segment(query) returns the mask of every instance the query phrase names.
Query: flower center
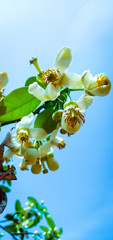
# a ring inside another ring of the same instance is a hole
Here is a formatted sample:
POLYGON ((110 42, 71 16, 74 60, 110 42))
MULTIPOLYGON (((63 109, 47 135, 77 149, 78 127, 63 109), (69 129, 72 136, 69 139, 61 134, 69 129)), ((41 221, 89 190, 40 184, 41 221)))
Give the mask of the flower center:
POLYGON ((62 76, 60 72, 59 67, 57 70, 53 69, 49 69, 49 67, 44 73, 43 77, 42 78, 43 81, 48 84, 51 82, 55 87, 60 81, 61 76, 62 76))
POLYGON ((96 83, 97 87, 103 86, 104 85, 108 85, 108 80, 106 76, 103 76, 102 74, 99 76, 97 76, 97 80, 96 83))
POLYGON ((29 136, 28 131, 26 130, 20 130, 17 134, 18 138, 18 142, 23 142, 21 143, 25 142, 28 142, 29 136))
POLYGON ((84 123, 85 123, 85 118, 84 116, 80 111, 76 105, 74 106, 69 108, 65 110, 64 109, 65 116, 64 114, 65 121, 67 124, 73 128, 74 128, 77 123, 81 124, 80 125, 84 123))

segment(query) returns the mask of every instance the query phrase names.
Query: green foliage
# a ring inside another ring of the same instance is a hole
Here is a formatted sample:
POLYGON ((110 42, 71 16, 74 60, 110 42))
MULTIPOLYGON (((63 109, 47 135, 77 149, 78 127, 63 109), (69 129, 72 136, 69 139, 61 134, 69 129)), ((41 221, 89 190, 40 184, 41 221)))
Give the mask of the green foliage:
POLYGON ((28 78, 25 83, 25 86, 29 86, 31 84, 35 82, 37 82, 36 78, 37 77, 33 76, 29 78, 28 78))
POLYGON ((21 210, 21 204, 19 200, 16 200, 15 205, 15 210, 17 211, 21 210))
POLYGON ((3 191, 7 193, 11 191, 8 187, 2 185, 0 186, 3 190, 3 191))
POLYGON ((3 106, 7 109, 6 110, 5 113, 1 111, 0 112, 0 122, 4 122, 13 121, 19 119, 35 110, 38 105, 39 105, 41 101, 36 98, 31 94, 28 93, 28 87, 23 87, 16 89, 9 94, 5 97, 4 97, 3 101, 0 102, 0 107, 3 106))
POLYGON ((55 108, 54 107, 50 107, 50 108, 45 109, 43 112, 39 113, 35 121, 34 126, 36 128, 44 128, 47 132, 48 134, 52 132, 55 128, 57 124, 56 121, 55 122, 52 118, 52 115, 54 111, 55 108))
POLYGON ((26 204, 26 208, 23 208, 20 201, 18 200, 16 200, 15 205, 15 212, 6 215, 5 218, 7 222, 7 225, 3 228, 10 232, 10 234, 18 239, 17 237, 18 235, 19 239, 25 239, 30 237, 30 235, 34 236, 34 239, 38 239, 40 238, 46 240, 54 240, 59 239, 60 235, 61 233, 62 235, 62 229, 61 227, 58 231, 57 228, 56 229, 55 224, 52 218, 48 212, 46 207, 45 207, 42 202, 40 205, 36 199, 32 197, 28 197, 28 201, 29 200, 26 204), (29 229, 38 225, 44 216, 47 221, 47 226, 40 225, 39 228, 42 229, 43 232, 36 232, 38 231, 31 232, 31 229, 29 233, 29 229))

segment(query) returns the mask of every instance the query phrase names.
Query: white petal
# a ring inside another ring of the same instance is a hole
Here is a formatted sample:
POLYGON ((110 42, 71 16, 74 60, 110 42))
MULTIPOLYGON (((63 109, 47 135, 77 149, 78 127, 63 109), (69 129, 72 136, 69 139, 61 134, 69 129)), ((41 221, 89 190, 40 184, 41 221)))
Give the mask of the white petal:
POLYGON ((46 90, 39 86, 38 83, 34 82, 34 83, 29 85, 28 92, 32 94, 37 98, 42 101, 44 101, 48 100, 46 96, 46 90))
POLYGON ((55 129, 52 133, 50 137, 50 141, 53 141, 51 140, 55 139, 56 135, 57 137, 58 129, 55 129))
POLYGON ((1 74, 0 72, 0 90, 4 88, 8 82, 8 76, 6 72, 2 72, 1 74))
POLYGON ((81 110, 85 111, 93 102, 93 97, 86 94, 83 94, 78 100, 77 102, 76 100, 77 105, 79 106, 81 110))
POLYGON ((35 114, 31 113, 28 115, 23 117, 20 122, 17 123, 16 129, 17 133, 21 128, 29 128, 32 123, 34 118, 34 115, 35 114))
POLYGON ((67 72, 68 69, 72 61, 72 54, 70 49, 66 47, 65 47, 61 49, 58 53, 56 57, 54 67, 55 69, 59 68, 62 73, 67 72))
POLYGON ((39 146, 37 157, 40 158, 41 158, 47 155, 48 152, 51 147, 51 143, 49 140, 48 142, 44 144, 40 147, 39 146))
POLYGON ((36 82, 30 85, 29 86, 29 90, 28 88, 29 93, 33 94, 34 96, 42 101, 44 101, 56 99, 56 98, 59 94, 59 88, 57 88, 51 83, 49 83, 47 87, 45 88, 47 89, 42 89, 44 88, 40 87, 36 82))
POLYGON ((41 140, 47 137, 47 132, 42 128, 33 128, 29 129, 30 136, 31 138, 35 138, 37 140, 41 140))
POLYGON ((85 71, 82 73, 81 80, 85 88, 87 89, 91 80, 92 80, 92 75, 90 71, 88 70, 86 71, 85 71))
POLYGON ((46 96, 47 100, 51 100, 56 99, 59 94, 60 94, 60 90, 59 87, 55 87, 52 83, 49 83, 46 89, 46 96))
POLYGON ((4 153, 3 155, 3 159, 7 161, 11 160, 10 159, 14 154, 14 153, 11 149, 7 149, 4 153))
POLYGON ((61 81, 61 85, 64 86, 71 87, 69 88, 75 89, 79 88, 80 89, 84 87, 82 82, 81 81, 81 76, 78 74, 71 73, 69 74, 64 74, 61 81))

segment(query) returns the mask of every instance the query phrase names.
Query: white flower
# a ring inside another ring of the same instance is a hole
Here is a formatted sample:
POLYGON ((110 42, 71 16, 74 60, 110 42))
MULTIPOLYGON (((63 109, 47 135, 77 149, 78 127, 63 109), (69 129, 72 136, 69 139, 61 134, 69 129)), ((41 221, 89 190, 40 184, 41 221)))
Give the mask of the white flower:
POLYGON ((45 71, 43 76, 42 78, 43 82, 45 82, 47 86, 46 89, 45 89, 38 85, 38 83, 34 82, 33 84, 29 85, 29 93, 33 94, 34 96, 42 101, 52 100, 57 98, 57 97, 60 93, 60 86, 65 86, 76 89, 77 88, 82 88, 83 86, 82 82, 81 81, 81 76, 77 74, 72 73, 68 74, 66 73, 72 61, 72 56, 70 48, 64 47, 58 53, 56 57, 53 69, 49 69, 49 68, 45 71))
POLYGON ((53 149, 53 148, 57 146, 60 150, 61 149, 65 147, 65 142, 63 138, 59 137, 57 137, 58 129, 55 129, 52 133, 50 137, 50 140, 48 141, 38 148, 38 153, 37 157, 40 158, 41 158, 45 157, 51 148, 53 149))
POLYGON ((31 113, 30 114, 22 118, 20 122, 17 123, 16 130, 16 134, 19 142, 28 142, 28 140, 30 137, 35 139, 38 140, 44 139, 47 135, 47 132, 42 128, 30 128, 31 124, 33 123, 34 115, 35 114, 31 113))
POLYGON ((82 75, 81 80, 84 86, 86 93, 93 96, 104 96, 108 94, 111 88, 111 83, 107 76, 103 73, 101 73, 93 77, 89 70, 88 71, 84 71, 82 75))
POLYGON ((78 101, 74 102, 69 102, 64 104, 64 109, 61 120, 61 133, 68 133, 68 135, 72 134, 78 131, 79 131, 80 127, 85 123, 85 116, 84 111, 91 105, 93 101, 93 97, 85 94, 78 99, 78 101))

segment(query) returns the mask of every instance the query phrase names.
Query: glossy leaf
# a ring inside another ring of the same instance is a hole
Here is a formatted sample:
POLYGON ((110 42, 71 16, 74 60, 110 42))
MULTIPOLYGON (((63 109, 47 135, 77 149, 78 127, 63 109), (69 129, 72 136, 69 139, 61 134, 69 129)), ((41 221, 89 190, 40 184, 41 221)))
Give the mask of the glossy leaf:
POLYGON ((45 109, 43 112, 39 113, 35 121, 34 126, 36 128, 44 128, 47 132, 48 134, 52 132, 55 128, 57 124, 57 122, 52 119, 52 115, 54 111, 54 107, 50 107, 52 108, 45 109))
MULTIPOLYGON (((23 116, 27 115, 32 112, 32 111, 36 109, 36 108, 40 103, 41 101, 34 97, 32 94, 28 93, 28 87, 24 87, 16 89, 13 91, 8 95, 4 98, 4 105, 6 107, 6 111, 4 115, 3 116, 1 112, 0 115, 0 122, 6 122, 11 121, 22 118, 23 116)), ((1 101, 0 103, 0 107, 3 103, 1 101)))
POLYGON ((28 78, 25 83, 25 86, 29 86, 31 84, 38 81, 35 80, 37 79, 35 78, 37 77, 33 76, 29 78, 28 78))
POLYGON ((22 206, 21 208, 21 204, 19 200, 16 200, 15 205, 15 209, 17 212, 21 210, 22 206))
POLYGON ((8 192, 7 193, 11 191, 8 187, 4 186, 0 186, 4 192, 8 192))

